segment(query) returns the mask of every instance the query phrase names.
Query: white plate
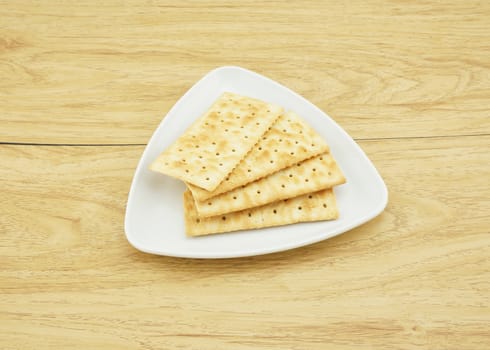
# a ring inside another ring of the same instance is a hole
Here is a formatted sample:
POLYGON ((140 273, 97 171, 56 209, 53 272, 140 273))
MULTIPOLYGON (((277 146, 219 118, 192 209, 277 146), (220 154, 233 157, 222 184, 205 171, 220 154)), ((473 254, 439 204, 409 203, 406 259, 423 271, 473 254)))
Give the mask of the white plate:
POLYGON ((144 252, 170 256, 194 258, 224 258, 250 256, 281 251, 307 245, 338 235, 364 223, 381 213, 387 204, 388 194, 386 186, 375 168, 362 150, 345 131, 323 112, 307 100, 285 87, 256 73, 237 67, 221 67, 210 72, 194 85, 172 108, 156 130, 145 150, 136 170, 130 191, 126 210, 125 229, 128 241, 136 248, 144 252), (347 183, 335 189, 340 215, 339 219, 332 221, 305 223, 255 230, 251 230, 192 238, 187 238, 184 231, 182 195, 185 187, 182 182, 148 170, 149 164, 168 146, 197 118, 203 113, 223 91, 229 91, 263 100, 283 106, 287 110, 293 110, 301 116, 325 138, 331 147, 331 151, 347 179, 347 183))

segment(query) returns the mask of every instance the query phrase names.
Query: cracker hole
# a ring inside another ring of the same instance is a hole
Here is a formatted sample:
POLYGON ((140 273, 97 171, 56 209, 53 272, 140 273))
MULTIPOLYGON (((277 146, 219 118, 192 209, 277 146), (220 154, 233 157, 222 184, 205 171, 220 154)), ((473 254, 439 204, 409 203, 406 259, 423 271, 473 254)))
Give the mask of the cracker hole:
POLYGON ((316 168, 313 168, 312 171, 315 172, 316 170, 316 168))
POLYGON ((289 174, 289 177, 292 178, 294 176, 291 174, 289 174))
POLYGON ((270 110, 267 110, 267 112, 270 112, 270 110))
POLYGON ((297 166, 300 167, 301 165, 301 163, 298 163, 297 166))
POLYGON ((258 150, 262 150, 262 147, 259 147, 258 150))
POLYGON ((251 171, 251 169, 249 169, 246 171, 250 173, 251 171))
POLYGON ((237 150, 233 149, 232 148, 232 152, 235 152, 237 150))
POLYGON ((216 145, 216 142, 212 142, 212 145, 216 145))
POLYGON ((290 155, 294 155, 294 152, 290 152, 290 155))
POLYGON ((196 219, 196 223, 200 223, 200 219, 196 219))
POLYGON ((255 115, 255 112, 252 112, 252 115, 255 115))
POLYGON ((187 169, 184 170, 186 171, 184 172, 189 173, 189 170, 187 169))
POLYGON ((329 171, 328 174, 330 176, 333 174, 329 171))
POLYGON ((248 135, 244 135, 244 138, 248 139, 248 135))
POLYGON ((275 208, 273 211, 274 214, 277 214, 277 210, 275 208))
POLYGON ((209 125, 209 123, 207 122, 205 122, 205 125, 209 125))
POLYGON ((260 122, 256 122, 257 127, 259 124, 260 126, 260 122))
POLYGON ((208 177, 205 179, 208 181, 211 179, 208 177))
POLYGON ((312 195, 309 195, 308 198, 311 199, 312 199, 312 195))
POLYGON ((315 144, 313 143, 310 145, 313 147, 315 147, 315 144))
POLYGON ((221 120, 222 124, 224 121, 222 118, 221 120))
POLYGON ((245 127, 243 125, 239 127, 242 129, 245 127))
POLYGON ((280 139, 277 141, 281 142, 284 140, 280 139))
POLYGON ((327 204, 325 203, 323 203, 323 207, 326 208, 327 208, 327 204))
POLYGON ((289 199, 284 199, 284 202, 287 202, 288 200, 289 199))
POLYGON ((271 165, 273 163, 275 162, 272 160, 270 160, 271 165))
POLYGON ((221 114, 221 111, 216 112, 219 114, 221 114))
POLYGON ((229 181, 229 177, 228 177, 224 180, 229 181))
POLYGON ((301 130, 298 132, 301 134, 304 132, 301 130))
POLYGON ((285 129, 283 129, 283 132, 286 133, 288 131, 285 129))
POLYGON ((184 151, 182 149, 178 149, 179 153, 180 152, 184 151))
POLYGON ((302 210, 302 207, 300 206, 299 205, 298 210, 302 210))
POLYGON ((230 130, 226 128, 225 131, 226 132, 228 132, 230 130))
POLYGON ((167 162, 165 162, 165 165, 168 166, 170 164, 167 162))
POLYGON ((280 185, 282 186, 280 187, 285 188, 285 185, 283 184, 280 185))
POLYGON ((206 166, 202 166, 202 169, 206 169, 206 166))
POLYGON ((248 216, 249 217, 253 216, 252 215, 249 211, 248 216))
POLYGON ((204 157, 200 155, 198 157, 201 159, 204 157))
POLYGON ((208 202, 208 205, 211 206, 212 204, 212 202, 208 202))
POLYGON ((305 182, 309 182, 309 179, 307 178, 306 177, 305 182))
POLYGON ((217 151, 216 156, 219 156, 221 154, 218 152, 217 151))
POLYGON ((223 166, 223 163, 219 163, 219 166, 223 166))
POLYGON ((299 144, 299 141, 295 141, 295 144, 299 144))
POLYGON ((195 145, 195 148, 199 148, 199 145, 195 145))
POLYGON ((236 119, 240 119, 240 116, 236 116, 236 119))
POLYGON ((257 194, 260 194, 261 193, 260 190, 257 190, 257 194))
POLYGON ((233 199, 236 200, 238 198, 235 196, 233 196, 233 199))
POLYGON ((321 160, 323 160, 323 157, 318 158, 321 160))
POLYGON ((278 152, 278 150, 276 149, 274 149, 274 152, 278 152))
POLYGON ((225 221, 226 220, 226 216, 222 216, 222 220, 225 221))

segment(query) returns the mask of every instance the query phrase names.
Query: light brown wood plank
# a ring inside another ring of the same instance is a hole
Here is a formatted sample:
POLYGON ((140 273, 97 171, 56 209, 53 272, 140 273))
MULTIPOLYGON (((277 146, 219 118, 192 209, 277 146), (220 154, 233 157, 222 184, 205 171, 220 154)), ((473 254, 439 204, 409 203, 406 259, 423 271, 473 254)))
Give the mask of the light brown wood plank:
POLYGON ((490 96, 490 47, 488 41, 490 30, 490 3, 483 1, 329 1, 280 2, 251 0, 238 2, 110 1, 45 2, 0 0, 0 142, 66 143, 146 143, 152 132, 169 109, 190 86, 211 69, 224 65, 239 65, 269 76, 303 95, 332 116, 355 138, 481 134, 490 134, 490 124, 488 103, 490 96))
POLYGON ((123 230, 124 207, 132 176, 143 147, 76 147, 0 146, 0 194, 0 349, 108 349, 324 349, 328 346, 339 349, 486 349, 490 341, 490 254, 489 216, 490 137, 441 138, 370 141, 360 143, 385 178, 390 192, 390 202, 385 212, 368 224, 330 240, 295 250, 252 258, 209 261, 166 258, 139 253, 126 242, 123 230))

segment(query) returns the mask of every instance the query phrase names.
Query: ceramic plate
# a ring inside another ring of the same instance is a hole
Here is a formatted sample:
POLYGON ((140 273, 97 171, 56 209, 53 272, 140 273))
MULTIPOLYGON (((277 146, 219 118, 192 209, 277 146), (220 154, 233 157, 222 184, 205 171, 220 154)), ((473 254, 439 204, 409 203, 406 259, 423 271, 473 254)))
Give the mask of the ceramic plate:
POLYGON ((327 115, 307 100, 276 82, 258 74, 239 67, 221 67, 210 72, 194 85, 174 106, 168 113, 154 133, 144 152, 136 170, 128 198, 125 221, 125 230, 127 238, 134 247, 145 252, 169 256, 195 258, 225 258, 249 256, 281 251, 303 246, 333 237, 360 225, 380 214, 385 208, 388 198, 387 188, 374 166, 353 139, 327 115), (346 184, 336 187, 335 192, 340 213, 339 219, 332 221, 305 223, 255 230, 250 230, 192 238, 185 237, 182 196, 185 187, 182 182, 148 170, 149 164, 168 146, 226 90, 280 105, 299 114, 327 140, 332 152, 347 180, 346 184))

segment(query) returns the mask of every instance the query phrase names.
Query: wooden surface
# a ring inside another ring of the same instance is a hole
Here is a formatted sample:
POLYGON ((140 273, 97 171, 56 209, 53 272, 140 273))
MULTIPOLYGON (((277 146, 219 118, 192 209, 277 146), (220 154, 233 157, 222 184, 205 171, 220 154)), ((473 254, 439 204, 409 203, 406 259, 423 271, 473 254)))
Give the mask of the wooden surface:
POLYGON ((0 1, 0 270, 0 349, 488 349, 490 342, 490 73, 490 4, 482 1, 367 1, 241 2, 73 1, 0 1), (239 65, 271 77, 302 94, 336 119, 359 143, 377 167, 389 187, 390 201, 385 211, 373 221, 340 236, 308 247, 259 257, 211 261, 168 258, 141 253, 127 243, 123 229, 125 205, 135 166, 151 133, 178 98, 206 72, 221 65, 239 65))
POLYGON ((239 65, 269 76, 303 95, 336 118, 354 138, 368 138, 411 136, 474 135, 489 130, 488 101, 490 86, 490 5, 483 1, 381 1, 363 0, 343 1, 267 2, 255 0, 217 3, 202 1, 192 3, 135 1, 113 2, 79 1, 65 2, 57 1, 33 2, 0 0, 0 104, 2 108, 2 124, 0 140, 12 142, 61 143, 145 143, 161 119, 175 102, 190 86, 211 69, 224 65, 239 65))

